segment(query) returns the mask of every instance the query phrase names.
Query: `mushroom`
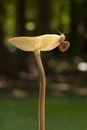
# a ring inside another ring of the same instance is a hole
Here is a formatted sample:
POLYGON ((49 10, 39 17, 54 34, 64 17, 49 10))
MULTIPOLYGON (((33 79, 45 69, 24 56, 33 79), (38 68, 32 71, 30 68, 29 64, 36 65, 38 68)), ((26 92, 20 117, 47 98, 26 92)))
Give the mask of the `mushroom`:
POLYGON ((41 58, 40 52, 43 51, 49 51, 57 47, 58 46, 60 51, 64 52, 65 51, 69 48, 70 44, 68 41, 65 41, 65 35, 63 34, 59 35, 55 34, 45 34, 47 35, 43 35, 34 37, 16 37, 9 39, 9 42, 16 47, 24 51, 30 51, 34 52, 35 56, 38 66, 40 73, 40 77, 41 79, 40 84, 39 99, 39 108, 38 112, 39 120, 39 130, 45 130, 45 103, 46 87, 46 78, 44 69, 41 58))

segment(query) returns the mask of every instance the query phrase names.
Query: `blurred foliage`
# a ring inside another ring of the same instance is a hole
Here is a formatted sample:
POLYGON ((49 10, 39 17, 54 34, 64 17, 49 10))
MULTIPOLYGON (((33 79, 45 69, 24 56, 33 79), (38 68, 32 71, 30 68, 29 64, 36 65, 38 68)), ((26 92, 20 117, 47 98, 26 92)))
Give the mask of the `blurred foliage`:
MULTIPOLYGON (((51 97, 47 97, 46 108, 46 126, 48 130, 58 129, 65 130, 86 130, 87 128, 87 114, 86 116, 87 110, 87 98, 76 98, 68 97, 70 98, 65 97, 59 98, 51 97)), ((4 98, 0 97, 0 129, 5 130, 25 130, 23 129, 27 130, 29 129, 33 130, 37 130, 38 128, 38 118, 37 114, 38 108, 38 99, 37 97, 33 95, 34 96, 29 96, 29 98, 20 100, 22 99, 16 100, 18 99, 13 99, 5 97, 4 98)))
POLYGON ((49 130, 53 129, 70 130, 87 130, 87 114, 86 116, 87 110, 87 97, 86 99, 87 93, 87 12, 87 0, 0 0, 0 128, 3 130, 10 130, 14 129, 19 130, 26 130, 30 128, 31 130, 38 129, 37 114, 38 104, 38 99, 31 90, 37 90, 38 83, 37 79, 39 75, 34 56, 34 54, 21 51, 9 44, 8 39, 17 36, 35 36, 49 33, 50 34, 59 34, 58 31, 65 34, 67 39, 71 44, 71 46, 67 52, 63 53, 59 52, 57 48, 50 52, 42 52, 42 60, 47 74, 48 72, 47 79, 47 89, 48 94, 53 94, 52 98, 51 96, 47 97, 46 107, 47 117, 47 127, 49 130), (65 95, 70 96, 65 98, 65 95), (72 95, 74 96, 72 100, 72 95), (16 100, 16 98, 20 100, 16 100))
MULTIPOLYGON (((47 52, 42 54, 42 56, 43 60, 48 72, 50 71, 51 73, 50 66, 50 61, 56 60, 56 62, 64 60, 70 62, 74 63, 75 60, 78 56, 80 60, 82 58, 81 62, 84 61, 86 62, 87 52, 87 28, 87 18, 86 14, 87 8, 86 10, 87 1, 85 0, 63 0, 65 1, 57 0, 21 0, 4 0, 6 1, 0 0, 0 73, 1 75, 5 75, 13 77, 17 77, 19 72, 24 71, 30 71, 29 66, 30 68, 30 64, 35 64, 34 62, 32 63, 31 57, 33 57, 31 52, 29 56, 26 52, 23 52, 10 45, 7 40, 12 37, 19 36, 34 36, 49 33, 53 33, 58 34, 58 31, 60 31, 66 35, 66 39, 70 41, 71 45, 70 49, 65 53, 63 53, 59 52, 57 48, 51 52, 47 52)), ((60 71, 62 70, 57 70, 60 71)))

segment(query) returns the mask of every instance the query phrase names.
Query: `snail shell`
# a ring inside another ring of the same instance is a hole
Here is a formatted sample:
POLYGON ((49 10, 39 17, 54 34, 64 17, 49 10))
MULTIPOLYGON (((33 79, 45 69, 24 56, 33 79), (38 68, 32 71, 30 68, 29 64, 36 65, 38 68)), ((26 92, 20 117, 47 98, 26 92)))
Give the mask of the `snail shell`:
POLYGON ((61 52, 63 52, 67 51, 70 46, 70 43, 67 41, 61 41, 58 47, 61 52))

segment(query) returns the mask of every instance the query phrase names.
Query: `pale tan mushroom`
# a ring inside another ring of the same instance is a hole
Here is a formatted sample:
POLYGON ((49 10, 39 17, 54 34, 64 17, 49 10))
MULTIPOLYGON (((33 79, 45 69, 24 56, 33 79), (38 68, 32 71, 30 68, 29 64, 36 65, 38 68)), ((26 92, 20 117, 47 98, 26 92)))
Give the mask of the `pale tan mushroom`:
POLYGON ((39 130, 45 130, 45 102, 46 86, 46 80, 45 73, 41 58, 40 53, 42 51, 49 51, 57 47, 58 46, 60 50, 64 52, 65 51, 69 48, 70 44, 69 42, 63 40, 65 40, 65 35, 63 34, 59 35, 53 34, 47 34, 45 35, 33 37, 15 37, 9 40, 10 43, 16 47, 24 51, 30 51, 34 52, 36 59, 39 69, 41 78, 40 86, 39 101, 39 112, 38 110, 39 118, 39 130))

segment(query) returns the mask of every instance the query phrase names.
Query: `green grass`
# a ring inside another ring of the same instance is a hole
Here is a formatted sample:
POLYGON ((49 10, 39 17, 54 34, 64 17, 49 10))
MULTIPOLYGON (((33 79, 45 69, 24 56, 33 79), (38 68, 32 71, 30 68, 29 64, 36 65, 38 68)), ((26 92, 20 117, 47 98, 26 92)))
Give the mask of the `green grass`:
MULTIPOLYGON (((87 130, 87 99, 85 96, 84 98, 78 97, 59 97, 61 98, 51 97, 47 96, 46 101, 46 130, 87 130)), ((36 96, 30 96, 29 98, 25 99, 15 99, 7 97, 2 97, 4 96, 0 97, 0 130, 38 130, 38 113, 37 115, 38 109, 38 97, 36 96)))

